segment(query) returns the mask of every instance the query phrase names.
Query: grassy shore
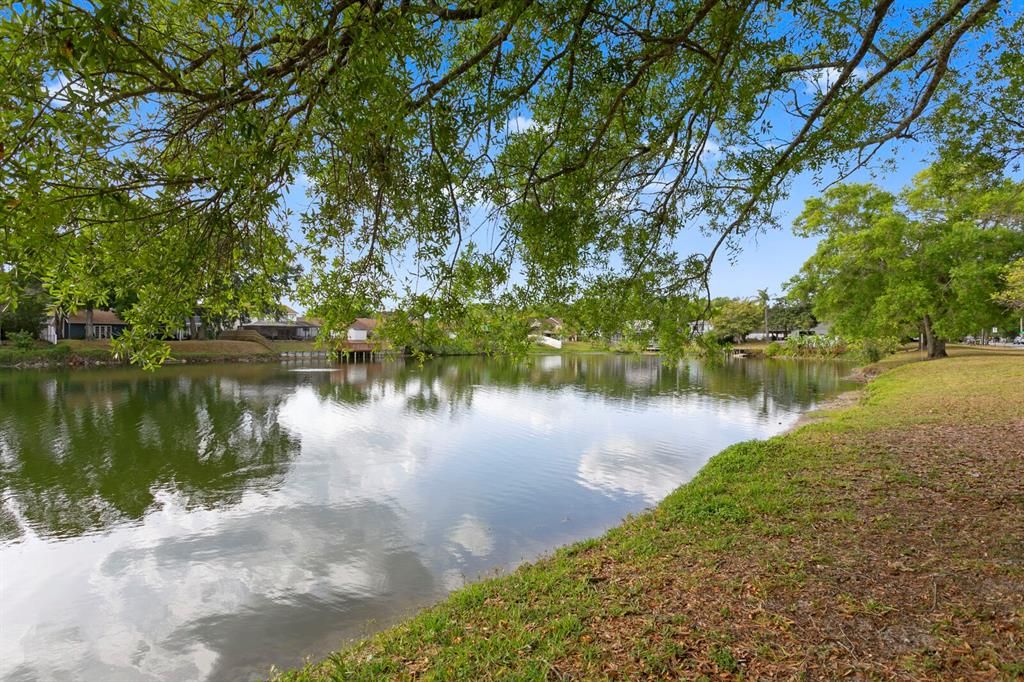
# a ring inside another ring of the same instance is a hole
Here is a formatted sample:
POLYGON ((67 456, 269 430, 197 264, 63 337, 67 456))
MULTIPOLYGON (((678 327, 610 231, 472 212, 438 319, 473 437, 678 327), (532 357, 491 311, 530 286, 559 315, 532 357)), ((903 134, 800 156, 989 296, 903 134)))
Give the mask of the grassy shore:
MULTIPOLYGON (((121 364, 111 356, 110 340, 66 340, 53 345, 42 343, 30 350, 21 350, 8 346, 0 347, 0 366, 44 366, 121 364)), ((171 341, 171 362, 215 362, 266 361, 278 359, 278 354, 259 344, 242 341, 171 341)))
POLYGON ((408 621, 304 669, 281 674, 281 680, 341 680, 424 679, 449 680, 634 680, 756 678, 865 679, 1016 679, 1024 675, 1024 365, 1022 355, 954 349, 954 358, 914 363, 908 355, 889 361, 852 408, 837 411, 781 437, 736 445, 715 456, 693 481, 677 490, 652 511, 630 519, 601 538, 571 546, 507 576, 471 585, 408 621))

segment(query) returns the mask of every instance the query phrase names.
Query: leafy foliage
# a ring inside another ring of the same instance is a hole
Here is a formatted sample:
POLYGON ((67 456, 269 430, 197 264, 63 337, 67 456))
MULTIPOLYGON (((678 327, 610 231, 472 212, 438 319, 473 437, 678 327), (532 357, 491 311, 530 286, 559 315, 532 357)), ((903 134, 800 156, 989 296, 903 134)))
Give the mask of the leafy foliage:
POLYGON ((998 39, 979 46, 977 68, 967 77, 952 86, 952 91, 930 120, 947 154, 960 157, 988 155, 998 158, 1009 167, 1020 170, 1024 152, 1024 14, 1018 11, 1009 20, 994 28, 998 39))
POLYGON ((788 337, 782 342, 772 342, 767 345, 765 351, 766 357, 836 357, 847 352, 849 344, 840 337, 829 335, 793 335, 788 337))
POLYGON ((813 297, 815 315, 835 322, 837 332, 856 338, 915 335, 921 329, 941 356, 941 340, 963 335, 998 322, 1004 314, 993 300, 1005 264, 1024 253, 1024 186, 982 168, 945 161, 924 172, 898 197, 870 185, 841 185, 808 202, 795 227, 799 234, 822 236, 818 248, 791 286, 795 293, 813 297))
POLYGON ((754 301, 741 299, 726 299, 720 302, 713 317, 714 331, 719 339, 743 341, 747 335, 761 327, 763 315, 763 309, 760 304, 754 301))
POLYGON ((812 310, 812 303, 808 300, 797 300, 786 297, 776 298, 775 304, 771 306, 768 311, 769 329, 777 331, 781 331, 788 335, 789 333, 800 330, 806 330, 815 326, 816 322, 812 310))
POLYGON ((34 336, 31 332, 25 331, 16 331, 10 333, 9 337, 13 342, 16 348, 20 350, 30 350, 34 345, 34 336))
MULTIPOLYGON (((62 311, 133 294, 136 298, 122 314, 136 331, 118 338, 118 348, 147 365, 167 355, 150 341, 201 307, 212 320, 257 313, 275 302, 299 255, 310 265, 297 289, 301 301, 326 322, 325 333, 342 328, 361 309, 404 308, 417 324, 457 325, 477 303, 522 308, 534 301, 568 301, 583 291, 627 283, 642 305, 703 290, 712 259, 748 232, 775 224, 773 208, 797 172, 852 171, 887 141, 913 134, 927 108, 944 100, 972 54, 957 49, 970 36, 1000 51, 999 31, 1014 20, 995 0, 916 3, 813 0, 792 5, 555 0, 438 4, 431 0, 229 3, 120 0, 97 4, 29 0, 0 13, 1 128, 6 132, 0 155, 2 260, 42 279, 62 311), (676 253, 676 237, 694 223, 716 238, 707 254, 676 253), (295 229, 285 198, 301 186, 309 199, 295 229)), ((412 333, 415 325, 396 325, 389 333, 412 333)))
POLYGON ((994 295, 994 299, 999 303, 1015 310, 1024 310, 1024 257, 1006 267, 1004 274, 1005 280, 1005 285, 1003 289, 994 295))
POLYGON ((48 298, 40 287, 38 282, 23 281, 9 274, 5 277, 0 275, 0 286, 6 281, 10 287, 10 293, 11 299, 5 303, 0 303, 0 338, 5 338, 15 332, 27 332, 31 338, 35 338, 46 317, 48 304, 48 298))

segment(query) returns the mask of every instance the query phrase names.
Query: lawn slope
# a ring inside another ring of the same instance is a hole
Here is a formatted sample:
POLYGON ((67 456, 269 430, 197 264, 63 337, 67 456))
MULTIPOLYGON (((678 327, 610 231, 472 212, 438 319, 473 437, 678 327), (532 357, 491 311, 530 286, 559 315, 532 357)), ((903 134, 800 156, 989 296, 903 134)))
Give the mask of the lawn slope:
POLYGON ((712 459, 693 481, 677 490, 652 512, 630 519, 602 538, 574 545, 508 576, 471 585, 413 619, 302 670, 283 673, 281 680, 359 680, 412 679, 465 680, 779 678, 1016 679, 1024 668, 1024 357, 985 354, 904 365, 885 372, 865 389, 861 403, 784 436, 733 446, 712 459))

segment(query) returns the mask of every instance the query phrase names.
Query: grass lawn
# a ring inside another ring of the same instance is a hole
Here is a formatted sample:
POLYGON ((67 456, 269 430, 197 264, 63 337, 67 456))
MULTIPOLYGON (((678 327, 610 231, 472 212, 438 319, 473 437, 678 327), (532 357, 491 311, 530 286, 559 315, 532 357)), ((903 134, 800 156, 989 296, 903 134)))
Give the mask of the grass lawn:
POLYGON ((217 356, 224 357, 257 356, 276 357, 276 353, 259 344, 247 341, 223 341, 219 340, 207 341, 193 341, 175 341, 169 342, 172 358, 212 357, 217 356))
MULTIPOLYGON (((244 358, 259 359, 272 359, 278 357, 276 353, 259 344, 246 341, 224 341, 220 340, 200 341, 168 341, 171 350, 171 359, 199 361, 207 361, 228 360, 244 358)), ((67 345, 74 354, 88 353, 110 354, 110 340, 66 340, 57 345, 67 345)))
MULTIPOLYGON (((952 358, 977 357, 1015 357, 1024 361, 1024 347, 963 345, 947 345, 947 354, 952 358)), ((911 348, 892 355, 869 367, 882 370, 891 369, 909 363, 926 360, 926 352, 911 348)))
POLYGON ((805 679, 1018 679, 1024 669, 1024 354, 953 348, 951 359, 917 363, 905 354, 863 390, 860 401, 784 436, 732 446, 712 459, 692 482, 678 489, 652 511, 630 519, 601 538, 577 544, 507 576, 471 585, 408 621, 301 670, 282 673, 282 680, 634 680, 764 678, 805 679))
POLYGON ((8 343, 0 345, 0 367, 7 366, 39 366, 60 365, 71 362, 106 361, 110 359, 109 348, 84 347, 74 348, 65 343, 54 345, 40 341, 32 349, 20 349, 8 343))

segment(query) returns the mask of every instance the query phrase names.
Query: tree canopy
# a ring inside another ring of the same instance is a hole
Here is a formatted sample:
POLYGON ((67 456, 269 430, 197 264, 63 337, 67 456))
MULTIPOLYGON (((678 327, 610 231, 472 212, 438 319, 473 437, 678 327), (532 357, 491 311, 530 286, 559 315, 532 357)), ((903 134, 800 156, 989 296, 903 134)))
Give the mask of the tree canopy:
POLYGON ((1024 311, 1024 258, 1020 258, 1007 266, 1005 270, 1005 286, 993 296, 997 302, 1014 310, 1024 311))
POLYGON ((769 308, 768 314, 769 320, 769 326, 772 331, 778 331, 788 335, 792 331, 809 330, 817 324, 813 315, 812 304, 809 300, 786 296, 777 298, 775 304, 769 308))
POLYGON ((944 160, 918 175, 911 186, 898 196, 867 184, 839 185, 807 203, 794 228, 800 234, 822 236, 816 251, 791 285, 794 292, 812 297, 815 315, 834 322, 837 331, 854 337, 913 336, 920 332, 926 339, 930 357, 945 356, 945 340, 976 332, 1002 321, 1006 314, 993 295, 1000 290, 1007 264, 1024 254, 1024 185, 981 168, 944 160))
MULTIPOLYGON (((72 308, 94 298, 97 278, 138 297, 125 316, 135 326, 118 342, 143 362, 160 359, 146 339, 178 324, 199 305, 218 318, 265 308, 277 298, 297 258, 308 264, 296 295, 330 330, 347 324, 355 310, 397 305, 412 319, 459 320, 471 304, 566 300, 587 291, 629 288, 631 301, 659 301, 706 288, 709 264, 747 233, 775 225, 774 206, 798 172, 850 174, 889 141, 942 130, 928 116, 938 106, 964 111, 974 88, 993 93, 991 126, 1019 120, 1019 42, 1007 39, 1024 26, 1024 18, 997 0, 742 2, 707 0, 665 3, 654 0, 486 0, 439 4, 433 0, 284 0, 278 3, 116 0, 104 3, 31 0, 0 11, 0 121, 1 261, 45 281, 59 307, 72 308), (675 240, 687 228, 714 236, 707 253, 677 253, 675 240), (306 190, 305 209, 285 199, 297 185, 306 190), (983 65, 999 57, 1011 74, 983 65)), ((993 146, 985 131, 973 126, 966 138, 993 146)), ((999 149, 1009 157, 1020 150, 1002 137, 999 149)))
POLYGON ((745 340, 746 336, 762 326, 764 311, 764 306, 753 300, 736 298, 732 299, 716 300, 712 320, 715 335, 720 339, 741 342, 745 340))

